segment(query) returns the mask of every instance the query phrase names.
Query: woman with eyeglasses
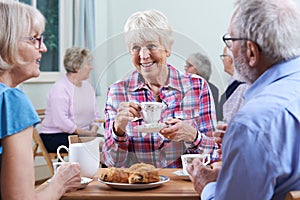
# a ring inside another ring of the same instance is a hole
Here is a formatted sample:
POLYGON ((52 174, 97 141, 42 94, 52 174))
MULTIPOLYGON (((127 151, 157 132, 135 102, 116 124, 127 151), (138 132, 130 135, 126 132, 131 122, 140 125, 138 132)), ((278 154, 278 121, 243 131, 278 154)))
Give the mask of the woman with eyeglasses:
POLYGON ((212 161, 219 160, 219 156, 215 151, 218 147, 215 143, 212 136, 213 125, 216 120, 211 95, 206 80, 197 76, 181 72, 166 62, 170 55, 173 43, 172 34, 172 30, 165 15, 159 11, 155 10, 147 10, 132 14, 127 21, 125 25, 125 39, 131 58, 132 62, 136 69, 130 76, 111 85, 108 91, 105 112, 106 116, 105 139, 105 143, 103 147, 104 161, 107 166, 128 167, 135 163, 142 162, 165 168, 178 168, 182 167, 180 156, 187 153, 202 154, 210 154, 212 161), (161 102, 167 107, 162 112, 160 122, 152 124, 146 124, 142 118, 140 113, 141 109, 140 102, 161 102))
POLYGON ((6 2, 0 1, 0 8, 0 42, 1 46, 0 55, 0 117, 1 121, 0 128, 1 174, 1 198, 10 200, 19 199, 59 199, 65 192, 75 190, 80 186, 80 167, 76 164, 68 164, 64 165, 58 169, 56 174, 52 177, 51 182, 44 187, 35 189, 34 164, 32 148, 32 137, 33 127, 40 121, 32 104, 27 96, 20 90, 16 88, 20 83, 33 77, 38 77, 40 73, 39 67, 40 67, 41 54, 47 51, 41 35, 44 30, 45 24, 44 16, 36 9, 30 6, 16 2, 6 2))

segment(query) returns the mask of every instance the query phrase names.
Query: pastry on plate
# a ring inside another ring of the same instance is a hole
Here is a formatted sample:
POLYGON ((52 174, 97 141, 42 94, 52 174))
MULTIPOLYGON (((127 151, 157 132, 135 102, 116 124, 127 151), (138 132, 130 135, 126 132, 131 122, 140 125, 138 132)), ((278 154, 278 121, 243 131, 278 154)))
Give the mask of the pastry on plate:
POLYGON ((124 183, 128 183, 128 172, 124 171, 124 169, 120 168, 111 167, 109 168, 105 168, 101 174, 100 177, 101 180, 107 182, 124 183))
POLYGON ((103 169, 103 171, 100 176, 100 180, 107 182, 122 183, 128 183, 132 184, 137 183, 149 183, 161 181, 160 180, 158 171, 160 171, 152 165, 150 164, 141 163, 137 163, 126 169, 124 168, 119 168, 111 167, 103 169))
POLYGON ((159 172, 158 174, 159 169, 155 168, 153 165, 149 164, 142 163, 138 163, 133 165, 128 169, 129 176, 127 181, 131 184, 138 183, 148 183, 157 182, 160 180, 159 177, 159 172))

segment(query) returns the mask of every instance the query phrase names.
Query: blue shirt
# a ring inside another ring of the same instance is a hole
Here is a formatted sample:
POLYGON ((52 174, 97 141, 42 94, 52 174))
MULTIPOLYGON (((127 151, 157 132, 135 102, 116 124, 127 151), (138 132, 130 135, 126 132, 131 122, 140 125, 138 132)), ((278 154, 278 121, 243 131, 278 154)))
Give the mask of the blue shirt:
MULTIPOLYGON (((12 135, 21 131, 30 126, 37 124, 40 120, 32 104, 26 95, 20 90, 16 88, 10 88, 0 82, 0 123, 1 121, 0 128, 0 140, 5 137, 12 135)), ((0 152, 2 155, 2 146, 0 142, 0 152)))
POLYGON ((274 65, 258 78, 248 90, 245 95, 245 104, 237 113, 229 124, 223 140, 223 164, 222 169, 218 177, 217 183, 210 183, 204 189, 201 196, 201 200, 212 199, 219 199, 234 200, 239 199, 248 200, 253 200, 284 199, 288 191, 293 190, 300 190, 300 86, 300 57, 288 61, 274 65))

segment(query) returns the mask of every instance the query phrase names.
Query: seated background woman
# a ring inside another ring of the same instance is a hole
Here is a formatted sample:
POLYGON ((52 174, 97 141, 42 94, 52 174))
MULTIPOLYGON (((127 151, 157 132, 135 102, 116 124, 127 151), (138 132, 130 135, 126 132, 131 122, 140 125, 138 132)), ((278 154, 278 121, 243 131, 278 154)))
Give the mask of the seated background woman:
POLYGON ((66 53, 64 59, 64 66, 67 72, 64 76, 53 85, 47 96, 47 105, 45 113, 45 118, 42 123, 40 129, 40 135, 46 147, 49 152, 56 152, 57 146, 64 145, 68 146, 68 135, 77 134, 81 136, 96 136, 99 125, 100 124, 93 122, 101 117, 96 104, 96 98, 94 89, 87 80, 92 69, 92 55, 89 50, 83 48, 73 47, 66 50, 66 53))

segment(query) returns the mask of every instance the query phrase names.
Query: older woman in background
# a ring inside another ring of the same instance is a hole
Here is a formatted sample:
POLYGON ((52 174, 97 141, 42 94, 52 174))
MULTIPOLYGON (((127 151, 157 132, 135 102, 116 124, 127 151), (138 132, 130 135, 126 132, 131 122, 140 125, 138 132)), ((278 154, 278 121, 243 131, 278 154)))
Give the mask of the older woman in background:
POLYGON ((213 124, 216 119, 213 105, 207 82, 201 77, 181 72, 167 63, 167 59, 171 54, 171 50, 173 43, 172 34, 172 30, 165 15, 156 10, 146 10, 148 11, 137 12, 130 16, 125 25, 125 39, 131 56, 132 62, 136 69, 127 79, 118 81, 110 86, 108 91, 105 112, 106 116, 105 139, 103 150, 105 164, 109 166, 126 167, 138 162, 142 162, 152 164, 157 167, 169 167, 171 168, 182 167, 180 156, 186 153, 207 154, 211 154, 212 160, 218 160, 219 156, 215 151, 218 147, 215 143, 212 136, 213 124), (140 102, 161 102, 166 105, 166 109, 162 111, 160 123, 164 123, 168 126, 159 131, 156 127, 150 127, 157 129, 149 134, 144 121, 140 115, 140 102), (145 126, 141 134, 134 128, 137 126, 145 126))
POLYGON ((73 47, 66 50, 66 53, 64 59, 64 65, 67 72, 64 76, 53 85, 47 96, 47 105, 45 113, 45 118, 42 123, 40 129, 40 135, 46 147, 49 152, 56 152, 58 146, 62 145, 69 146, 68 137, 70 135, 77 134, 80 136, 96 136, 99 124, 94 121, 100 118, 100 116, 96 102, 96 97, 95 92, 91 84, 87 80, 92 69, 92 54, 88 49, 76 47, 73 47))
POLYGON ((39 66, 40 66, 41 54, 47 51, 42 35, 45 25, 45 20, 41 13, 34 8, 24 4, 15 2, 6 3, 0 1, 0 42, 1 46, 0 57, 0 114, 1 123, 0 127, 1 169, 1 199, 59 199, 61 195, 68 191, 77 189, 80 185, 80 169, 78 164, 67 164, 60 167, 57 172, 52 178, 51 182, 45 187, 35 189, 34 166, 32 150, 32 137, 33 127, 40 121, 33 106, 27 96, 20 90, 15 87, 24 81, 34 77, 38 77, 40 73, 39 66))
POLYGON ((194 53, 190 54, 186 60, 186 65, 184 66, 185 70, 187 73, 196 74, 204 78, 207 82, 211 91, 212 95, 214 99, 215 107, 217 107, 219 96, 219 91, 218 89, 213 83, 209 82, 210 77, 212 72, 211 65, 211 63, 209 59, 205 54, 198 52, 199 53, 194 53))

